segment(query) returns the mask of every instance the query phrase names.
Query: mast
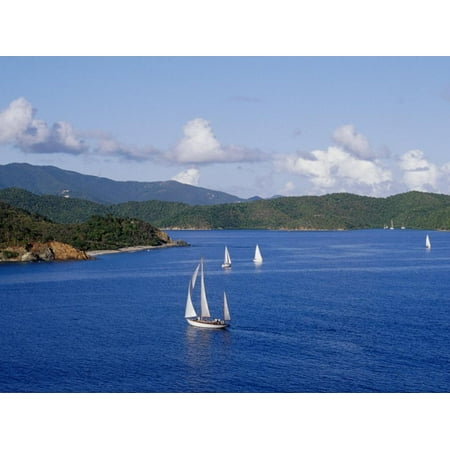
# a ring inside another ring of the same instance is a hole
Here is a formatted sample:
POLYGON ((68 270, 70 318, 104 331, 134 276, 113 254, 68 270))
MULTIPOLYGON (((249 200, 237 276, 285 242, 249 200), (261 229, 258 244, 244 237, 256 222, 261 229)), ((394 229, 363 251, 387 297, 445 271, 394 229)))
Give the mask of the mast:
POLYGON ((203 259, 202 259, 200 264, 201 280, 201 317, 210 317, 210 313, 209 311, 206 293, 204 278, 203 259))

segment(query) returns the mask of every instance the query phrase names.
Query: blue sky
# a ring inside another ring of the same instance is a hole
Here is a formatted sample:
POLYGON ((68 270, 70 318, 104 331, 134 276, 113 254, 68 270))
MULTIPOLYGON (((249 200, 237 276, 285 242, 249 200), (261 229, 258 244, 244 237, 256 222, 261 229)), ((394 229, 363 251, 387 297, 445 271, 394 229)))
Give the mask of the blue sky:
POLYGON ((384 196, 415 189, 449 194, 450 160, 450 57, 281 57, 175 57, 0 57, 0 163, 25 162, 41 165, 51 164, 62 168, 119 180, 155 181, 173 179, 246 197, 254 196, 322 194, 343 191, 367 195, 384 196))

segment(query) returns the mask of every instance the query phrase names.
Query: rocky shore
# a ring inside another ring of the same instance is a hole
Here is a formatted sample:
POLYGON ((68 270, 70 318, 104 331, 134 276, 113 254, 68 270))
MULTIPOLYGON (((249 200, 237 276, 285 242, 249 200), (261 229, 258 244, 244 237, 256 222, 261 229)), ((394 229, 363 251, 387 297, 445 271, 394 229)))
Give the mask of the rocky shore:
POLYGON ((114 253, 131 252, 171 247, 186 246, 190 245, 183 241, 169 241, 170 242, 156 246, 136 246, 126 247, 114 250, 106 250, 82 251, 75 248, 68 244, 55 241, 30 243, 24 246, 9 246, 0 250, 0 262, 25 262, 48 261, 62 261, 95 259, 97 255, 114 253))
POLYGON ((48 242, 35 242, 27 244, 23 246, 9 246, 0 250, 0 261, 17 262, 48 261, 81 260, 93 259, 85 252, 77 249, 67 244, 55 241, 50 241, 48 242))

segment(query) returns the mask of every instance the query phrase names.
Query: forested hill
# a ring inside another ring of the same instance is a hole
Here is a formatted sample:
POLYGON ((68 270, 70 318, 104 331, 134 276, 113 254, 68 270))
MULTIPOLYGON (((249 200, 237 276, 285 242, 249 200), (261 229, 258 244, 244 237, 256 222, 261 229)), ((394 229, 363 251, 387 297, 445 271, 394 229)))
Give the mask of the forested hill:
POLYGON ((132 246, 156 246, 172 244, 176 245, 167 234, 148 223, 138 219, 130 219, 110 216, 93 216, 83 223, 73 224, 62 224, 53 222, 39 215, 30 213, 21 209, 0 201, 0 249, 10 246, 26 245, 32 242, 41 242, 56 241, 66 243, 80 250, 96 250, 115 249, 132 246))
POLYGON ((231 229, 347 229, 381 228, 393 222, 395 227, 450 230, 450 196, 446 195, 418 192, 414 191, 385 198, 375 198, 343 193, 318 196, 286 197, 249 202, 218 205, 193 206, 183 203, 155 201, 121 203, 112 205, 104 205, 84 200, 54 196, 41 196, 19 189, 0 189, 0 200, 46 217, 56 222, 69 223, 84 222, 92 215, 112 215, 120 217, 134 217, 151 223, 158 228, 231 229))

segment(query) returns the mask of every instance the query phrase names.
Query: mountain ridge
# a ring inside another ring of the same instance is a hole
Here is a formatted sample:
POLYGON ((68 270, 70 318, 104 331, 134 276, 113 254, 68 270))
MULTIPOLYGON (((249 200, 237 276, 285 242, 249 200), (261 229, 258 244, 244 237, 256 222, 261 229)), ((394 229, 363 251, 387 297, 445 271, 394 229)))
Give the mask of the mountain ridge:
POLYGON ((25 163, 12 163, 0 166, 0 189, 15 187, 24 189, 38 195, 53 195, 84 199, 103 204, 113 204, 131 201, 145 201, 149 200, 172 201, 178 201, 192 205, 204 205, 241 202, 246 200, 227 193, 182 183, 173 180, 149 182, 131 181, 118 181, 103 177, 82 174, 77 172, 63 169, 53 166, 38 166, 25 163))

